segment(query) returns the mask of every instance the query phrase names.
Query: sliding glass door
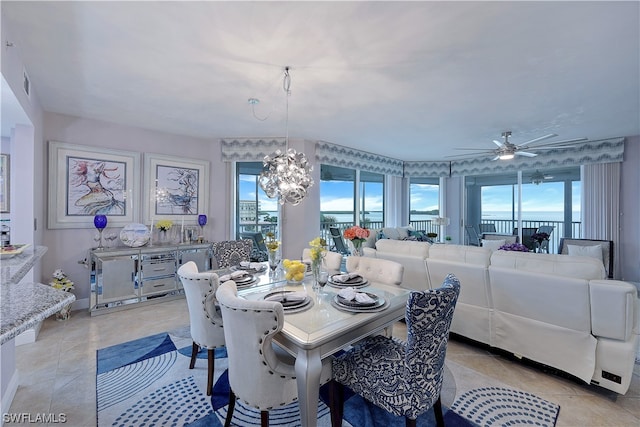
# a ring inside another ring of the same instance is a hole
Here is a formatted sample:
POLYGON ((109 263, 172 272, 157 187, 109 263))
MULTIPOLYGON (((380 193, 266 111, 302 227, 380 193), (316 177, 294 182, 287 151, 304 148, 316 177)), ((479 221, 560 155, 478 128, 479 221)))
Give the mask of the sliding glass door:
POLYGON ((542 169, 491 175, 465 176, 465 226, 474 228, 478 234, 487 233, 518 235, 525 245, 532 246, 530 235, 541 230, 550 231, 549 252, 556 253, 560 237, 579 237, 581 221, 580 214, 580 167, 568 167, 568 168, 542 169))

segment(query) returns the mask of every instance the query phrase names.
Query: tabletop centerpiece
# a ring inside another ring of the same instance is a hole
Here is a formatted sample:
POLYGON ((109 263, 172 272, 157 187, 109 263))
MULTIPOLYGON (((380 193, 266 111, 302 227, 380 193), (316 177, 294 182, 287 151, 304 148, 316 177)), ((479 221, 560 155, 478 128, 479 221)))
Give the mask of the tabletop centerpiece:
POLYGON ((303 282, 305 273, 306 271, 307 265, 302 262, 298 260, 294 260, 284 259, 282 263, 285 270, 285 277, 288 282, 295 284, 299 284, 303 282))
MULTIPOLYGON (((56 269, 52 275, 53 279, 49 284, 53 288, 66 292, 70 292, 71 289, 74 289, 74 282, 69 279, 66 275, 62 269, 56 269)), ((72 304, 68 304, 63 307, 60 311, 56 313, 56 320, 68 320, 70 316, 72 304)))
POLYGON ((267 249, 268 253, 268 261, 269 265, 272 275, 274 274, 279 262, 278 255, 278 250, 281 244, 276 238, 273 232, 270 231, 266 233, 265 245, 267 249))
POLYGON ((544 232, 538 232, 531 235, 531 239, 535 242, 536 246, 536 252, 541 253, 546 245, 545 246, 544 242, 548 242, 549 238, 550 237, 548 233, 544 232))
POLYGON ((168 240, 168 233, 171 229, 174 223, 170 220, 164 219, 163 220, 159 220, 156 224, 156 229, 158 229, 159 233, 159 238, 160 242, 167 242, 168 240))
POLYGON ((370 233, 368 229, 355 225, 353 226, 348 228, 343 233, 344 237, 350 241, 353 247, 352 251, 352 255, 357 256, 362 256, 362 245, 365 240, 369 237, 370 233))
POLYGON ((327 251, 327 244, 326 240, 320 237, 316 237, 311 241, 309 243, 310 247, 311 263, 311 269, 314 279, 316 286, 318 283, 318 279, 321 271, 322 263, 327 251))

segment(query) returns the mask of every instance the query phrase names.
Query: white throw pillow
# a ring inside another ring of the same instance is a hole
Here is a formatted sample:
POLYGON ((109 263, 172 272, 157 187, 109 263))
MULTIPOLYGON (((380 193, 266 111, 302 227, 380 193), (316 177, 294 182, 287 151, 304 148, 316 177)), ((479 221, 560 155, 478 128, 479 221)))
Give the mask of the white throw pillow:
POLYGON ((492 240, 482 239, 482 247, 485 247, 490 249, 493 251, 499 250, 501 246, 505 245, 506 240, 505 239, 497 240, 492 240))
POLYGON ((603 261, 602 249, 602 245, 596 245, 591 246, 573 245, 567 245, 568 255, 573 256, 585 256, 595 258, 601 261, 603 261))

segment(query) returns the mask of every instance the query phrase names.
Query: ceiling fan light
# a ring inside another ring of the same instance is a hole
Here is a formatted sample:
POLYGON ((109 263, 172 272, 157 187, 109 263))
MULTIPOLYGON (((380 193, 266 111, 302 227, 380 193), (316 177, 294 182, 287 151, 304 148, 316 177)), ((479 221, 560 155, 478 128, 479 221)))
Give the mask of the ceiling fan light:
POLYGON ((514 158, 514 153, 508 152, 507 153, 503 153, 499 155, 499 159, 502 160, 510 160, 514 158))

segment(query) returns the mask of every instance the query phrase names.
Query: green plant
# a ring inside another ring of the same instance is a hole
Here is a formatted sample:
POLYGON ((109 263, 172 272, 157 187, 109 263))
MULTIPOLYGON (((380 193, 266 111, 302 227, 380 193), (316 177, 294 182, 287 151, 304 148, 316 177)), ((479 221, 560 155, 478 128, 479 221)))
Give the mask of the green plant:
POLYGON ((447 241, 451 241, 452 240, 451 236, 446 236, 445 239, 447 241))

